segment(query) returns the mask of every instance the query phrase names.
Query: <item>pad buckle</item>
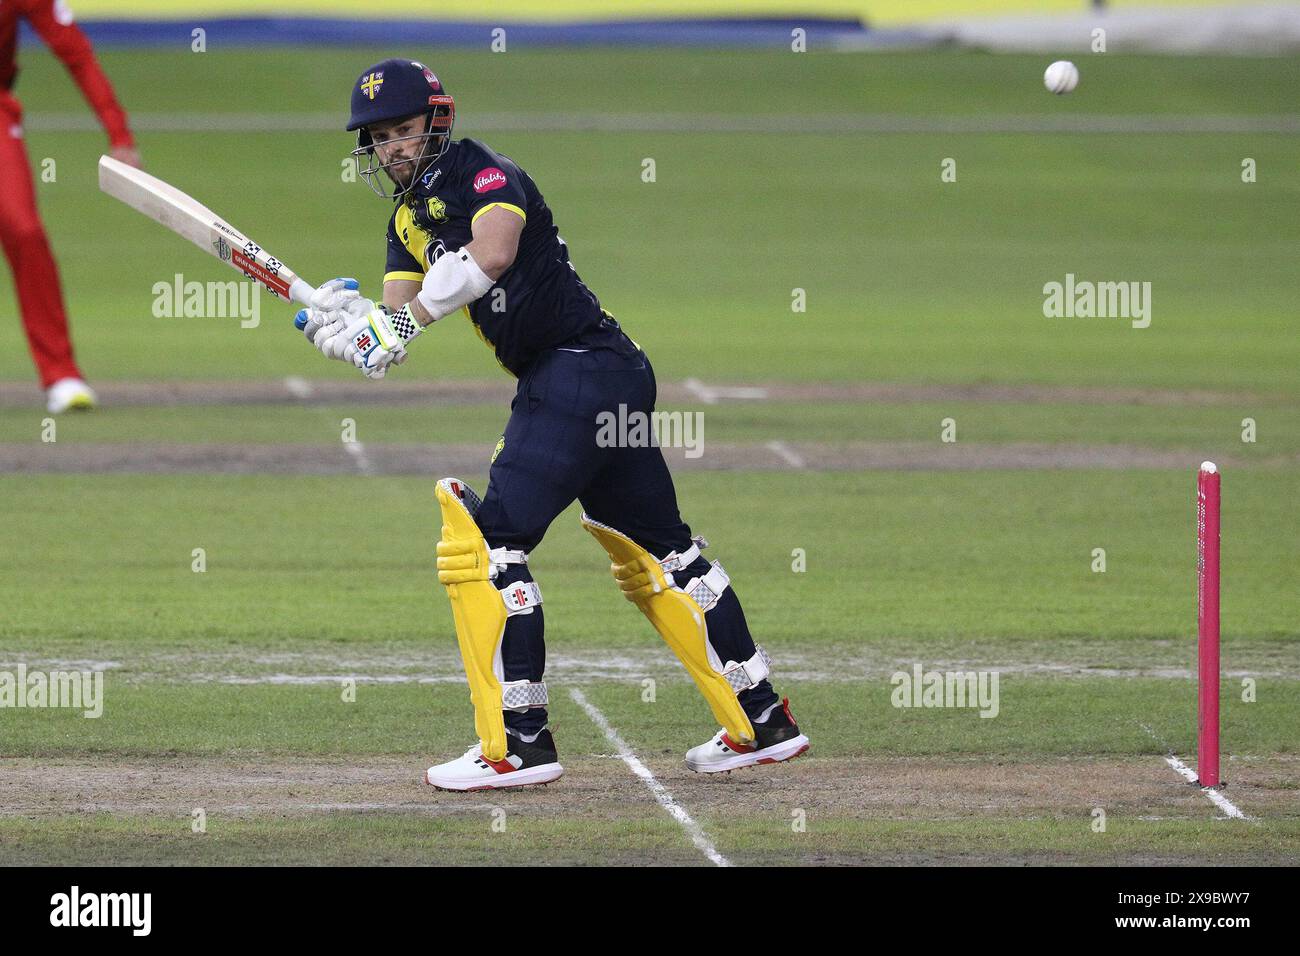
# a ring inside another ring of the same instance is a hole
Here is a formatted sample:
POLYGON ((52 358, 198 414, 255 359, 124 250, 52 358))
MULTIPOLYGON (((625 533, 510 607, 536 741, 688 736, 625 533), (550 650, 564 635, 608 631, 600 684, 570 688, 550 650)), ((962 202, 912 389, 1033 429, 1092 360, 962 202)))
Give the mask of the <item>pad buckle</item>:
POLYGON ((747 661, 740 663, 728 662, 722 672, 722 676, 737 693, 755 687, 770 674, 771 659, 761 645, 755 644, 755 654, 747 661))
POLYGON ((505 548, 490 549, 488 555, 490 568, 489 573, 489 580, 495 579, 498 575, 505 571, 509 565, 527 564, 528 558, 527 552, 505 548))
POLYGON ((715 606, 723 593, 729 585, 729 577, 719 562, 714 561, 709 572, 702 576, 693 580, 683 589, 700 607, 706 613, 715 606))
POLYGON ((548 706, 549 697, 546 683, 542 681, 534 682, 524 679, 519 681, 501 682, 503 709, 522 713, 531 708, 548 706))
POLYGON ((690 547, 681 553, 673 552, 659 562, 664 571, 670 573, 681 570, 688 566, 701 556, 701 550, 708 547, 708 542, 703 536, 694 536, 690 547))

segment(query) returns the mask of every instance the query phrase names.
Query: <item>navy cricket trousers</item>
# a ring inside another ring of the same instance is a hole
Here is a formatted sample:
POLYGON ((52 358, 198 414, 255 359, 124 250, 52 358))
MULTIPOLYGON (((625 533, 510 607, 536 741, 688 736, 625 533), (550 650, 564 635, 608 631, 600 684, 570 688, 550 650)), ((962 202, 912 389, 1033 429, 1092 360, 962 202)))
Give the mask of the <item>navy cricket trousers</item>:
MULTIPOLYGON (((542 353, 520 380, 499 451, 491 467, 489 483, 476 519, 489 545, 531 552, 541 541, 550 523, 576 499, 592 518, 623 532, 660 560, 673 551, 684 552, 691 544, 691 531, 680 515, 671 476, 658 445, 601 447, 597 440, 603 412, 619 417, 619 405, 627 406, 625 414, 654 412, 657 385, 647 355, 621 335, 621 347, 571 351, 556 348, 542 353)), ((503 638, 502 659, 505 680, 542 680, 545 662, 544 607, 538 606, 530 613, 509 617, 503 638)), ((706 616, 710 642, 722 661, 746 661, 756 652, 738 599, 730 586, 706 616)), ((505 712, 507 729, 529 737, 546 726, 546 710, 534 707, 525 713, 505 712)), ((778 701, 767 680, 739 696, 752 720, 778 701)), ((527 565, 509 565, 496 586, 532 580, 527 565)), ((709 570, 709 561, 702 557, 674 576, 680 584, 709 570)), ((607 557, 593 539, 593 567, 608 570, 607 557)))

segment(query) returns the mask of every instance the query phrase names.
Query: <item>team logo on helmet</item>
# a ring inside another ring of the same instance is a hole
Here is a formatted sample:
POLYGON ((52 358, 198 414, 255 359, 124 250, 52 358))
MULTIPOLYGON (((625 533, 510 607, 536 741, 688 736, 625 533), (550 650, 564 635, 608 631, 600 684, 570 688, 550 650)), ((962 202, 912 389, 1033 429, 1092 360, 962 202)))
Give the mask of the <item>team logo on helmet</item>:
POLYGON ((433 223, 442 223, 446 221, 448 217, 446 203, 440 198, 436 196, 429 198, 427 202, 427 210, 429 217, 433 223))
POLYGON ((359 84, 361 90, 368 99, 373 101, 383 84, 383 72, 373 72, 368 74, 359 84))
POLYGON ((435 91, 441 92, 441 85, 435 74, 427 67, 422 64, 413 61, 413 65, 419 67, 422 71, 424 78, 435 91))

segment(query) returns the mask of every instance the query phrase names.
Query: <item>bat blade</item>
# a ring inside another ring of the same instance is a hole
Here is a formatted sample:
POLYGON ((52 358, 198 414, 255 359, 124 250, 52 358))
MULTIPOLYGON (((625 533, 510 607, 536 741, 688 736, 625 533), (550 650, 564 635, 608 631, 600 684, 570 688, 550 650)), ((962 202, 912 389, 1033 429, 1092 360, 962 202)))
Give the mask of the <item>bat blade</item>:
POLYGON ((296 273, 197 200, 173 186, 147 173, 107 156, 101 156, 99 163, 99 184, 102 191, 142 213, 262 285, 273 294, 285 300, 308 304, 314 287, 299 278, 296 273))

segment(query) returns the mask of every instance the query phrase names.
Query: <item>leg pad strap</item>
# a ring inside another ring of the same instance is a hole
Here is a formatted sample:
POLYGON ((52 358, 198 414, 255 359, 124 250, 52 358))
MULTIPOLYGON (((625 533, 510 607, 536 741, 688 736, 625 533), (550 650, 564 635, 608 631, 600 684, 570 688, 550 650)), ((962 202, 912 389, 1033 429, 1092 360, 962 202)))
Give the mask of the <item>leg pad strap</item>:
POLYGON ((531 708, 538 707, 546 707, 549 702, 548 688, 545 682, 531 682, 527 680, 502 682, 502 696, 503 708, 509 710, 517 712, 524 712, 531 708))
POLYGON ((755 653, 749 660, 741 663, 729 662, 723 669, 723 676, 736 693, 755 687, 770 675, 771 659, 762 646, 755 644, 755 653))

